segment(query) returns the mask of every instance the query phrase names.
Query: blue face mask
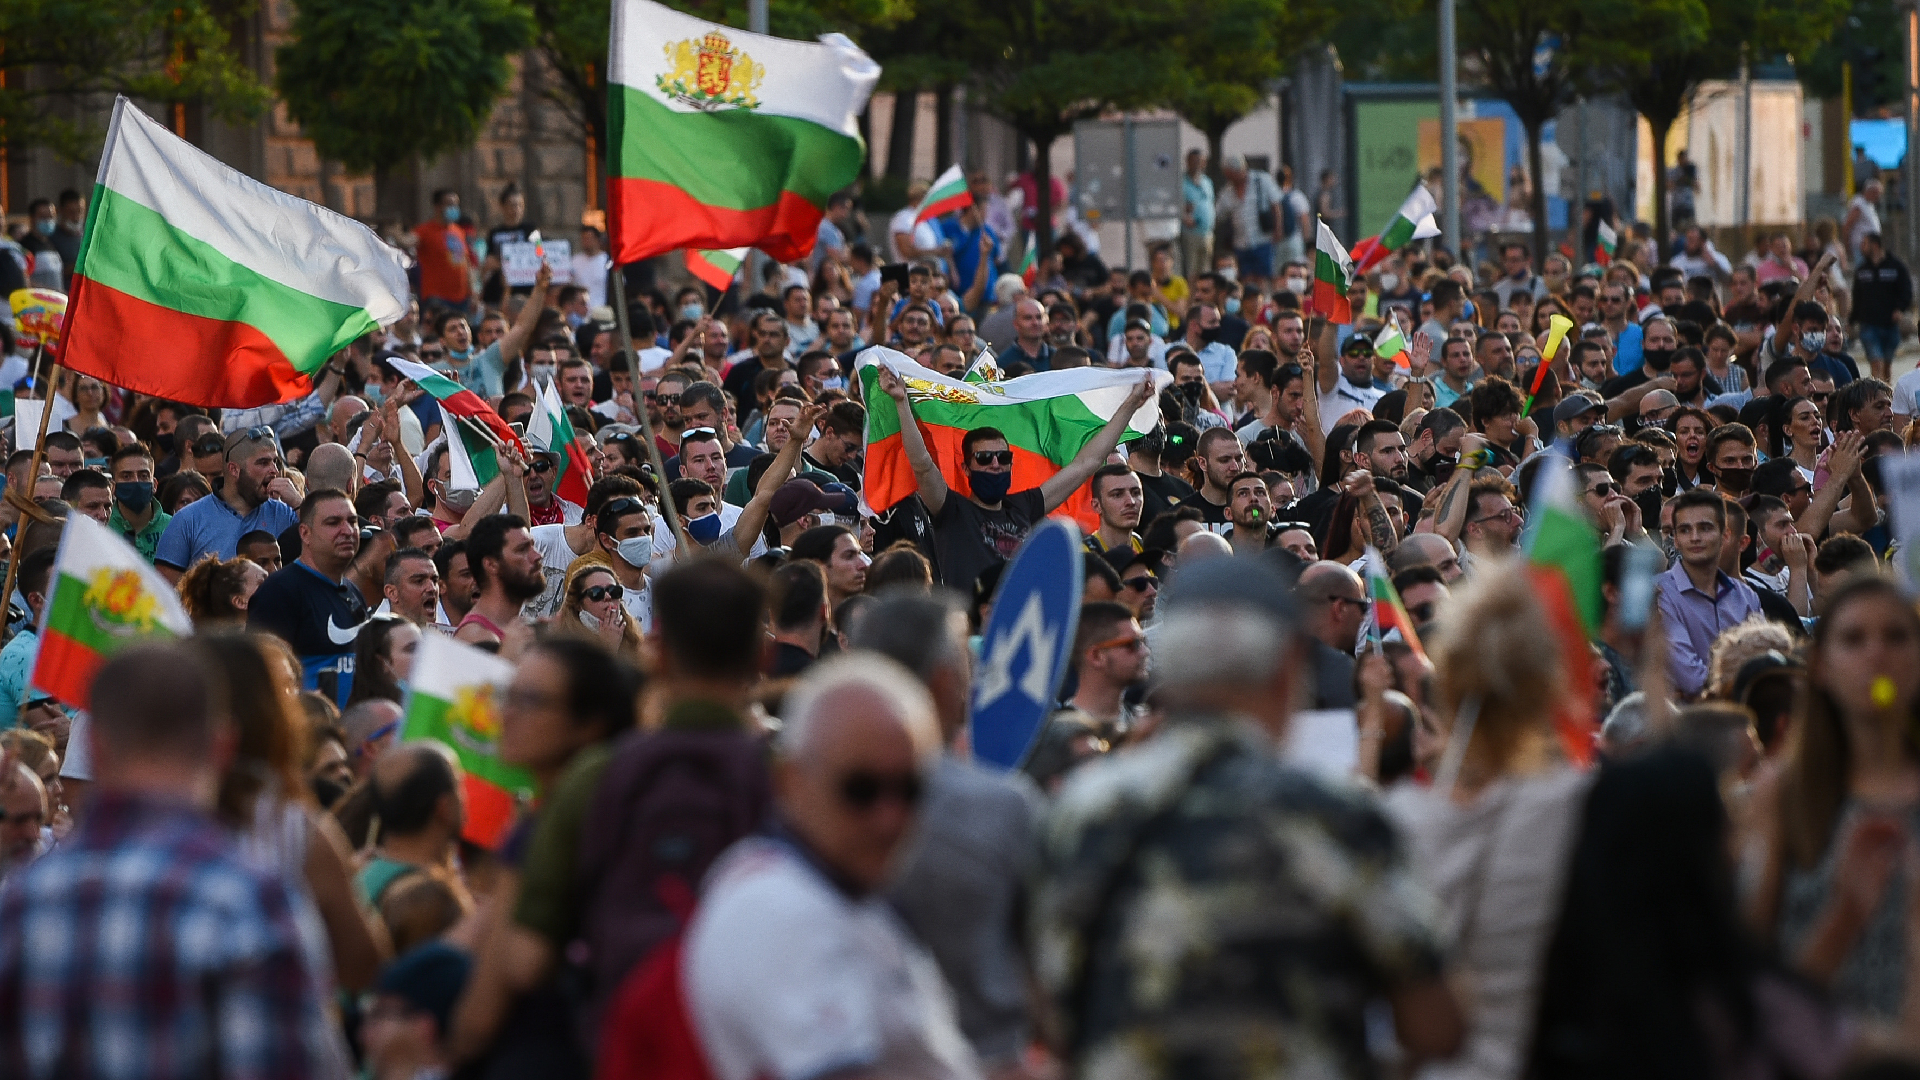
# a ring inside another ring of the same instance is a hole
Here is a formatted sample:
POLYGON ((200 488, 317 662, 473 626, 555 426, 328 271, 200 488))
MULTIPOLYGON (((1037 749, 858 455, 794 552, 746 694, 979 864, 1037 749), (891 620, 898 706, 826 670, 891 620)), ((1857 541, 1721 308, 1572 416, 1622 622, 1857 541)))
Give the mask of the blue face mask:
POLYGON ((684 305, 680 310, 680 317, 687 320, 697 321, 705 314, 703 305, 695 303, 684 305))
POLYGON ((50 236, 55 232, 58 222, 54 219, 43 219, 34 221, 34 227, 37 232, 44 236, 50 236))
POLYGON ((1473 304, 1470 300, 1465 300, 1462 315, 1462 319, 1473 319, 1475 316, 1475 308, 1473 304))
POLYGON ((652 542, 649 536, 637 536, 620 541, 616 550, 619 557, 634 568, 646 568, 652 560, 652 542))
POLYGON ((462 350, 448 350, 448 358, 452 360, 456 360, 463 363, 469 360, 472 354, 472 348, 462 350))
POLYGON ((565 317, 567 323, 570 328, 577 330, 586 321, 585 317, 576 313, 568 313, 565 317))
POLYGON ((1002 502, 1010 490, 1012 476, 1010 472, 988 472, 972 468, 969 472, 969 480, 973 495, 981 502, 992 505, 1002 502))
POLYGON ((378 406, 384 401, 384 390, 379 382, 369 382, 363 386, 363 394, 373 406, 378 406))
POLYGON ((459 205, 448 205, 443 210, 443 216, 445 221, 450 224, 458 222, 461 216, 461 211, 459 205))
POLYGON ((1227 315, 1237 315, 1241 309, 1241 302, 1239 297, 1228 297, 1225 301, 1224 307, 1227 315))
POLYGON ((109 459, 105 457, 84 457, 83 462, 85 467, 90 468, 103 470, 107 467, 109 459))
POLYGON ((718 512, 714 512, 690 520, 685 523, 686 534, 697 543, 704 545, 711 544, 720 537, 722 530, 722 522, 718 512))

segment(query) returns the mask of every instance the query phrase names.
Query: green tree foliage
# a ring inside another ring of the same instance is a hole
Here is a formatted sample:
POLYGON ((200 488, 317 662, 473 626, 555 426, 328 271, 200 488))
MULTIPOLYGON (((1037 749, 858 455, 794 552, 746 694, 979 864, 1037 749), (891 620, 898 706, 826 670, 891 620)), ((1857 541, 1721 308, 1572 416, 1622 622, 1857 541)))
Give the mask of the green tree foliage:
POLYGON ((1340 58, 1346 80, 1364 82, 1431 83, 1437 79, 1437 11, 1433 0, 1354 0, 1341 6, 1339 20, 1327 33, 1340 58))
POLYGON ((1080 120, 1095 117, 1107 110, 1131 108, 1168 101, 1176 65, 1166 46, 1183 34, 1188 6, 1173 0, 1137 0, 1119 5, 1091 0, 976 0, 946 9, 943 15, 951 27, 945 36, 947 52, 967 62, 970 103, 1004 120, 1033 145, 1039 253, 1052 252, 1050 148, 1080 120))
POLYGON ((1792 43, 1798 75, 1812 98, 1839 99, 1842 95, 1842 63, 1851 64, 1855 116, 1870 116, 1886 109, 1899 110, 1904 76, 1904 60, 1897 29, 1903 19, 1894 0, 1856 0, 1840 5, 1845 14, 1826 27, 1832 32, 1818 48, 1809 51, 1808 44, 1792 43))
MULTIPOLYGON (((606 145, 608 92, 605 77, 611 19, 610 0, 524 0, 538 30, 535 42, 560 82, 552 97, 578 119, 583 133, 591 135, 603 154, 606 145)), ((769 30, 774 36, 810 40, 826 32, 839 31, 879 56, 866 37, 871 31, 898 23, 911 12, 911 0, 769 0, 769 30)), ((667 0, 670 6, 700 18, 738 28, 748 27, 747 0, 667 0)))
POLYGON ((1189 7, 1174 48, 1176 56, 1166 100, 1172 108, 1207 136, 1210 168, 1217 180, 1222 138, 1227 128, 1259 107, 1269 96, 1271 84, 1280 77, 1301 45, 1322 41, 1341 16, 1342 7, 1324 0, 1196 0, 1189 7))
MULTIPOLYGON (((1824 41, 1847 12, 1848 0, 1773 0, 1761 5, 1742 0, 1702 0, 1706 24, 1698 34, 1674 33, 1653 39, 1643 62, 1616 67, 1607 81, 1623 91, 1634 108, 1649 124, 1658 161, 1664 171, 1669 133, 1685 105, 1702 81, 1736 75, 1740 60, 1740 44, 1745 42, 1750 56, 1758 61, 1789 49, 1811 49, 1824 41)), ((1655 233, 1664 250, 1670 230, 1665 198, 1655 198, 1655 233)))
POLYGON ((1596 4, 1583 0, 1461 0, 1458 44, 1464 60, 1470 54, 1485 85, 1513 109, 1526 131, 1536 259, 1548 251, 1546 193, 1541 185, 1541 129, 1601 72, 1625 71, 1650 64, 1656 43, 1691 48, 1704 37, 1707 21, 1704 0, 1631 0, 1618 4, 1596 4))
POLYGON ((124 94, 150 104, 200 103, 221 120, 240 124, 260 117, 271 97, 234 50, 232 28, 251 13, 251 6, 207 0, 9 0, 0 4, 0 35, 6 67, 14 73, 0 93, 0 120, 9 147, 44 146, 76 162, 97 153, 103 134, 103 119, 114 95, 124 94))
POLYGON ((515 0, 301 0, 297 5, 292 41, 276 50, 277 90, 320 154, 358 172, 384 172, 406 165, 416 154, 427 161, 472 144, 512 76, 510 57, 532 43, 532 18, 515 0))

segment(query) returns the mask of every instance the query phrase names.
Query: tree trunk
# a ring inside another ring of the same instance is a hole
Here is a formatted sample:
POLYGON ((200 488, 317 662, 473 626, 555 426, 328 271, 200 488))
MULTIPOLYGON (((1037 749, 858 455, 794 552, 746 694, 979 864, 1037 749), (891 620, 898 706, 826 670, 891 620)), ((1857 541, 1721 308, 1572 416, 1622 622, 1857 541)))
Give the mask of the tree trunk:
POLYGON ((1051 192, 1051 171, 1050 150, 1058 135, 1056 131, 1031 134, 1035 151, 1032 172, 1035 184, 1035 242, 1037 246, 1037 259, 1042 259, 1053 253, 1054 241, 1051 231, 1051 215, 1053 211, 1051 192))
POLYGON ((952 112, 953 87, 949 84, 943 84, 934 90, 936 115, 935 150, 934 172, 937 176, 950 165, 956 163, 952 150, 953 137, 952 112))
POLYGON ((1530 211, 1533 221, 1533 245, 1537 267, 1544 267, 1546 255, 1550 252, 1546 194, 1540 178, 1542 165, 1541 136, 1543 121, 1537 120, 1529 122, 1523 121, 1526 131, 1531 202, 1530 211))
POLYGON ((919 91, 903 89, 895 92, 886 170, 886 175, 904 184, 910 182, 913 164, 914 138, 919 91))
MULTIPOLYGON (((1216 198, 1224 182, 1220 165, 1223 152, 1224 133, 1228 125, 1216 121, 1205 129, 1209 158, 1207 172, 1213 183, 1216 198)), ((1213 233, 1213 249, 1216 259, 1220 253, 1231 253, 1233 249, 1233 239, 1231 233, 1231 222, 1216 216, 1213 233)), ((1214 269, 1210 265, 1204 269, 1208 271, 1214 269)), ((1189 277, 1193 277, 1193 272, 1189 270, 1189 277)))
POLYGON ((1662 120, 1647 116, 1651 132, 1654 155, 1653 181, 1655 189, 1654 196, 1654 230, 1658 248, 1664 258, 1669 249, 1671 225, 1666 186, 1666 150, 1673 121, 1672 117, 1662 120))

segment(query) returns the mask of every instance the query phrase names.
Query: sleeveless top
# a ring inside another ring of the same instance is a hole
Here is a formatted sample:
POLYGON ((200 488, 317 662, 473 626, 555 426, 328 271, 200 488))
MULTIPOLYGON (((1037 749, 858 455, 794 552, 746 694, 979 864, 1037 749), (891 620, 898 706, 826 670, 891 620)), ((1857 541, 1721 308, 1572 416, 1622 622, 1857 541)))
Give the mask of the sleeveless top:
POLYGON ((455 628, 454 633, 457 635, 461 629, 470 624, 477 624, 500 640, 504 640, 505 631, 489 618, 476 611, 470 611, 455 628))

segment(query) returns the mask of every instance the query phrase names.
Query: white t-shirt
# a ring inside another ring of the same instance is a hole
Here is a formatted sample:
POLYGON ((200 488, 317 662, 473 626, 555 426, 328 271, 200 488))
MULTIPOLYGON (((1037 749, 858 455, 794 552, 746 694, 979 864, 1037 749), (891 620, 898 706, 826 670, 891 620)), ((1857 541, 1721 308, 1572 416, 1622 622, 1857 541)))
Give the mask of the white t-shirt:
POLYGON ((638 357, 640 364, 640 370, 643 374, 658 370, 664 366, 672 354, 671 350, 656 346, 638 350, 638 357))
POLYGON ((1920 367, 1898 378, 1893 387, 1892 409, 1895 414, 1906 417, 1911 417, 1920 414, 1920 367))
POLYGON ((751 837, 738 843, 721 858, 686 937, 682 980, 694 1027, 717 1080, 798 1080, 854 1069, 906 1080, 943 1080, 981 1076, 979 1064, 958 1027, 950 993, 930 955, 912 937, 883 897, 851 898, 833 886, 786 843, 751 837))
MULTIPOLYGON (((892 237, 900 233, 911 233, 916 247, 923 251, 929 251, 938 247, 942 241, 932 221, 915 223, 914 219, 918 211, 918 206, 908 206, 893 214, 889 226, 889 243, 892 244, 892 237)), ((897 260, 906 261, 915 256, 915 253, 895 251, 897 260)))
POLYGON ((62 778, 84 781, 92 781, 90 734, 90 712, 78 709, 71 717, 67 753, 61 764, 59 774, 62 778))
POLYGON ((523 605, 522 617, 533 619, 550 617, 557 612, 563 599, 567 567, 580 555, 572 549, 565 536, 566 525, 562 524, 532 526, 527 532, 541 557, 546 586, 540 595, 523 605))
POLYGON ((611 262, 608 253, 602 252, 597 254, 574 253, 571 258, 572 282, 586 289, 588 294, 590 307, 607 306, 607 283, 611 262))
MULTIPOLYGON (((653 519, 652 546, 653 551, 652 572, 656 574, 664 572, 675 556, 676 546, 673 534, 664 514, 656 514, 653 519)), ((722 502, 719 511, 723 536, 734 528, 744 508, 722 502)), ((757 538, 749 554, 749 558, 761 556, 766 552, 764 537, 757 538)))

